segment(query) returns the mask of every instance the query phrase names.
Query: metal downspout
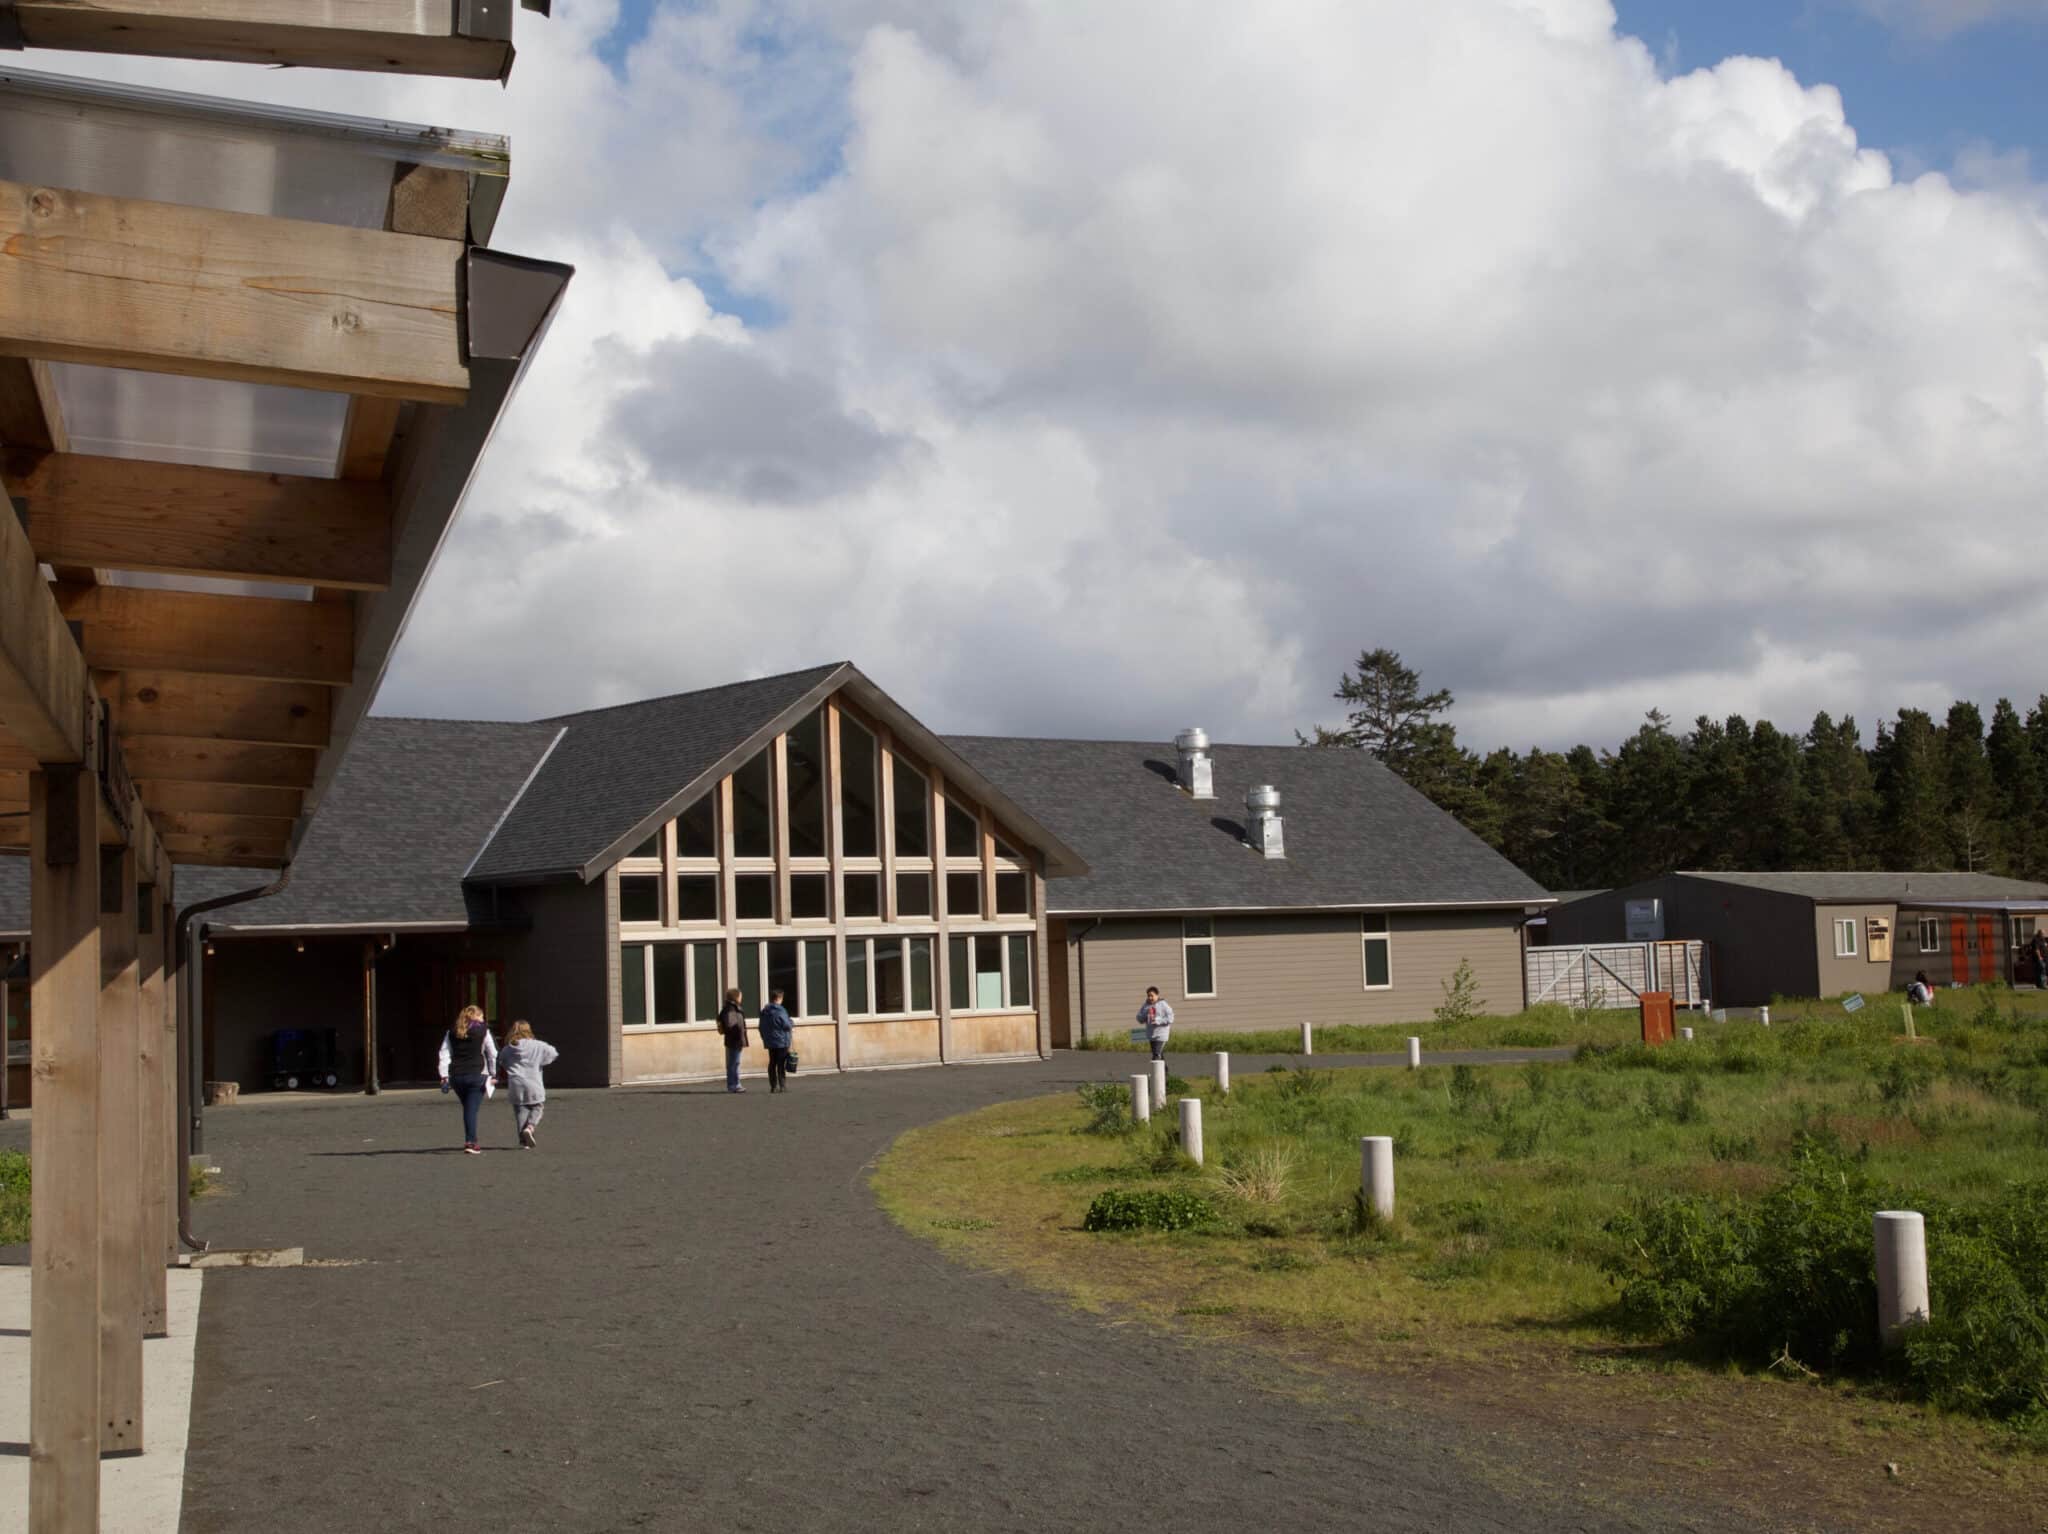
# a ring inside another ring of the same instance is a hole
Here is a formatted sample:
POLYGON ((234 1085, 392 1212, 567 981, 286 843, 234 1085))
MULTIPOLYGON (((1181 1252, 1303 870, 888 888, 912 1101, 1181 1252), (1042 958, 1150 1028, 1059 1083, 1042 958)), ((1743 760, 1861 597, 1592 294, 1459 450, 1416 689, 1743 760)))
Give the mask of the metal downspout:
POLYGON ((1080 992, 1079 1003, 1075 1010, 1081 1043, 1088 1040, 1086 1008, 1085 939, 1102 925, 1102 919, 1098 918, 1091 922, 1088 927, 1071 939, 1076 949, 1077 963, 1077 988, 1080 992))
POLYGON ((198 1030, 202 967, 191 952, 191 929, 194 918, 216 910, 254 901, 282 892, 290 882, 291 868, 287 864, 270 885, 191 904, 177 914, 172 943, 180 973, 178 1047, 184 1069, 180 1073, 180 1156, 176 1165, 179 1237, 186 1247, 196 1251, 206 1251, 208 1246, 190 1233, 190 1163, 192 1155, 203 1150, 203 1057, 198 1030))

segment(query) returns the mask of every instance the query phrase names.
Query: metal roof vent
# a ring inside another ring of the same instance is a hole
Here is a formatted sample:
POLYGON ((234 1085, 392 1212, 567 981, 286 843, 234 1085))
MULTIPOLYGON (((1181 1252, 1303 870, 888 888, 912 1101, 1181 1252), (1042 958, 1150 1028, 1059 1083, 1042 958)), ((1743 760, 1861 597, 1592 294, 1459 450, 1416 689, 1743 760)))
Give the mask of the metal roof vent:
POLYGON ((1280 813, 1281 795, 1272 785, 1258 785, 1247 791, 1245 799, 1251 845, 1270 860, 1285 857, 1282 832, 1283 824, 1280 813))
POLYGON ((1209 800, 1214 798, 1213 771, 1209 737, 1201 727, 1192 727, 1180 732, 1174 740, 1178 756, 1178 781, 1194 800, 1209 800))

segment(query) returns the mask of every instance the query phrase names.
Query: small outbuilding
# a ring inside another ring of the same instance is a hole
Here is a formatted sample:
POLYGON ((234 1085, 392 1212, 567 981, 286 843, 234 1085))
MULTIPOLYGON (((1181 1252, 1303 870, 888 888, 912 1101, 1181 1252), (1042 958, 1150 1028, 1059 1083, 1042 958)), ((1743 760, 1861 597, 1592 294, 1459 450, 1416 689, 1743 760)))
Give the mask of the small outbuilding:
POLYGON ((2048 884, 1963 872, 1801 872, 1683 871, 1560 903, 1547 913, 1548 940, 1556 945, 1651 940, 1702 940, 1710 944, 1715 1003, 1742 1006, 1768 1004, 1774 996, 1819 996, 1900 989, 1923 969, 1937 987, 1993 982, 2033 984, 2020 955, 2048 914, 2048 884))

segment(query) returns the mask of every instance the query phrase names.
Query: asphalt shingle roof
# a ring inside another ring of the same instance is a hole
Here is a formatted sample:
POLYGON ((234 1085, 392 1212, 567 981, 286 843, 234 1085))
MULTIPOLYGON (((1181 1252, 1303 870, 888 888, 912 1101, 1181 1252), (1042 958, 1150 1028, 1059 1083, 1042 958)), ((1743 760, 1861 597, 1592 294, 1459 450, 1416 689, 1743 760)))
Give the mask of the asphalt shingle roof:
POLYGON ((843 667, 837 663, 767 678, 563 716, 544 723, 567 727, 563 738, 478 859, 472 876, 479 880, 502 880, 577 872, 672 799, 683 788, 843 667))
POLYGON ((1911 903, 1915 899, 1937 901, 2048 898, 2048 884, 1978 873, 1910 871, 1835 872, 1736 872, 1685 870, 1682 876, 1801 896, 1823 902, 1911 903))
POLYGON ((946 736, 947 743, 1088 861, 1089 876, 1049 882, 1047 900, 1054 912, 1297 908, 1377 905, 1548 902, 1547 892, 1368 754, 1359 751, 1224 745, 1213 747, 1215 800, 1194 802, 1175 786, 1175 751, 1161 743, 946 736), (1280 790, 1286 858, 1269 861, 1244 843, 1244 794, 1260 783, 1280 790))

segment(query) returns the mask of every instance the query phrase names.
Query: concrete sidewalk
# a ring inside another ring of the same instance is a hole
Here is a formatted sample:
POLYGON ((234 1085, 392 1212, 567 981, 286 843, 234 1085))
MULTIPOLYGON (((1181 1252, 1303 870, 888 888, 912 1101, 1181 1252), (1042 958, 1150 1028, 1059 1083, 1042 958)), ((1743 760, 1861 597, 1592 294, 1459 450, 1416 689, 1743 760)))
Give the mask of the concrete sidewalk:
MULTIPOLYGON (((180 1523, 203 1273, 179 1268, 168 1273, 168 1337, 144 1341, 144 1452, 139 1456, 105 1459, 101 1466, 101 1529, 122 1534, 176 1534, 180 1523)), ((26 1528, 30 1477, 29 1319, 31 1274, 27 1266, 0 1267, 0 1528, 26 1528)))

